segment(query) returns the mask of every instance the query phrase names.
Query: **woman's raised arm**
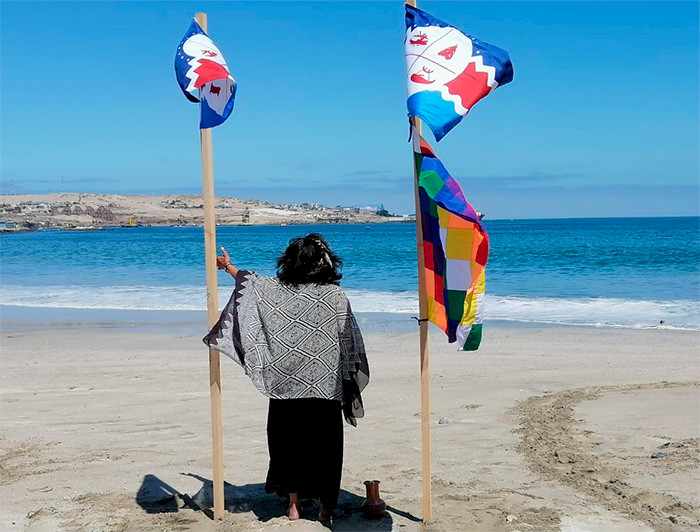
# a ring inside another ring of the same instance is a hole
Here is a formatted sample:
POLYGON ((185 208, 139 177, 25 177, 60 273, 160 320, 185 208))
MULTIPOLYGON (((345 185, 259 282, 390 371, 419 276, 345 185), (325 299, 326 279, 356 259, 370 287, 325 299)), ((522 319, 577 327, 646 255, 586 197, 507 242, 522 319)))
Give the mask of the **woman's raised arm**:
POLYGON ((229 255, 226 251, 222 245, 221 249, 222 255, 216 257, 217 264, 217 268, 225 271, 235 278, 239 270, 232 263, 229 255))

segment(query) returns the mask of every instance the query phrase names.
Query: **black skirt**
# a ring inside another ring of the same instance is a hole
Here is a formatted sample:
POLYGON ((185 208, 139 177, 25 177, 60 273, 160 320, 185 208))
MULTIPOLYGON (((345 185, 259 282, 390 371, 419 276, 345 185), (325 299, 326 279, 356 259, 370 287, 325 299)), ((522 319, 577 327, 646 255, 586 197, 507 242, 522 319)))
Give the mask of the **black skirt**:
POLYGON ((270 399, 267 426, 268 445, 270 460, 265 489, 267 493, 276 493, 282 497, 287 497, 289 493, 298 493, 300 499, 317 498, 329 511, 337 506, 342 472, 343 450, 343 427, 341 405, 339 401, 310 398, 307 399, 270 399))

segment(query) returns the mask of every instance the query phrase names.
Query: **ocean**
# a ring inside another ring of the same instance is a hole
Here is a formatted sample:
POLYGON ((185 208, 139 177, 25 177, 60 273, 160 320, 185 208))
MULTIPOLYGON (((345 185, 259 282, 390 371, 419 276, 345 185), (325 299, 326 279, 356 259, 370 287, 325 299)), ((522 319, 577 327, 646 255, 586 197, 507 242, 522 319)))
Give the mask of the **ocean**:
MULTIPOLYGON (((484 220, 490 239, 485 305, 485 323, 569 325, 596 327, 700 329, 700 217, 673 218, 548 219, 544 220, 484 220)), ((0 315, 6 324, 20 318, 40 324, 45 319, 64 321, 80 316, 102 316, 129 321, 154 311, 167 315, 201 313, 206 307, 203 229, 196 227, 140 227, 85 231, 48 230, 0 235, 0 315)), ((312 232, 321 232, 344 261, 342 283, 357 314, 382 313, 407 323, 417 312, 417 286, 415 225, 408 223, 368 225, 242 226, 217 228, 217 244, 225 247, 238 267, 254 270, 263 275, 274 275, 276 259, 292 237, 312 232)), ((233 279, 219 273, 219 303, 222 307, 231 293, 233 279)))

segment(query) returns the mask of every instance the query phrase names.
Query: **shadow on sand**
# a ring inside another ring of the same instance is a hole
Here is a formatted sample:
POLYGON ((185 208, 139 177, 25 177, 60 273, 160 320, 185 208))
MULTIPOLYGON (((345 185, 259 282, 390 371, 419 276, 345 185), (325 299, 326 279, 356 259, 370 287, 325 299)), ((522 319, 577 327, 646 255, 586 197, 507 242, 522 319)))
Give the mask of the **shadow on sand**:
MULTIPOLYGON (((148 513, 176 513, 184 509, 201 511, 213 519, 213 489, 211 480, 191 473, 182 473, 203 482, 201 488, 193 495, 183 494, 154 475, 146 474, 136 495, 136 502, 148 513)), ((252 513, 263 523, 286 515, 286 501, 273 494, 266 494, 262 483, 237 486, 225 483, 224 487, 225 509, 231 513, 252 513)), ((325 526, 336 531, 366 530, 371 531, 391 531, 393 524, 392 513, 418 523, 420 519, 407 512, 387 506, 387 512, 382 518, 366 519, 359 508, 365 497, 341 489, 338 508, 343 515, 333 520, 332 525, 324 523, 325 526)), ((302 520, 317 521, 318 506, 316 501, 303 501, 302 520)))

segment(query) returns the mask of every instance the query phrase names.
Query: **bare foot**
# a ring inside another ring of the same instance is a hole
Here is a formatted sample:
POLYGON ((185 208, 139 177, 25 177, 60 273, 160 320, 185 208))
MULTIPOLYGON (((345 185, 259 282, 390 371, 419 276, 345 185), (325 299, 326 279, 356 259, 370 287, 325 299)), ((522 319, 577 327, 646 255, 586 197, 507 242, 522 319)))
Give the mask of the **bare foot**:
POLYGON ((297 520, 300 518, 300 513, 301 507, 299 503, 298 494, 296 493, 289 493, 289 505, 287 514, 290 521, 297 520))
POLYGON ((331 520, 332 514, 331 512, 327 510, 323 504, 320 504, 319 509, 318 520, 322 522, 327 522, 331 520))
POLYGON ((298 520, 300 518, 299 507, 298 509, 298 504, 294 503, 295 504, 290 504, 287 514, 290 521, 298 520))
POLYGON ((322 522, 328 522, 340 518, 344 516, 344 512, 340 508, 336 508, 330 511, 327 510, 325 506, 321 504, 319 508, 318 520, 322 522))

